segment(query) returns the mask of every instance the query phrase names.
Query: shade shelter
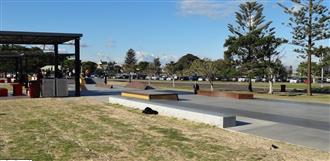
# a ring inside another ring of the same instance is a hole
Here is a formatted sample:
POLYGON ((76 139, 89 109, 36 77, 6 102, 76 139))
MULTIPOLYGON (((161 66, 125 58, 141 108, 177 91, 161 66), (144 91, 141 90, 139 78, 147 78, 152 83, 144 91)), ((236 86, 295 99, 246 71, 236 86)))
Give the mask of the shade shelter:
POLYGON ((80 82, 79 82, 81 66, 80 55, 80 39, 83 35, 82 34, 72 33, 59 33, 37 32, 31 32, 11 31, 0 31, 0 44, 5 44, 12 45, 10 44, 20 45, 53 45, 54 47, 54 56, 55 76, 54 74, 55 79, 59 77, 58 74, 58 67, 59 63, 58 61, 59 55, 59 51, 58 46, 62 44, 64 44, 68 42, 74 41, 73 46, 74 44, 75 68, 75 96, 80 96, 80 82))

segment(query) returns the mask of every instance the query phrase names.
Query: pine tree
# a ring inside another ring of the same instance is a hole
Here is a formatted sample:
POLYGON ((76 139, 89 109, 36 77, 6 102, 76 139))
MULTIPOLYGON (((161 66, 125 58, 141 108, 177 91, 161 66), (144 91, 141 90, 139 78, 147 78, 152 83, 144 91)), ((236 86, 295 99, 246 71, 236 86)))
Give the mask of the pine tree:
POLYGON ((132 76, 132 72, 135 72, 137 60, 136 59, 136 55, 134 50, 133 49, 129 49, 127 53, 126 54, 124 68, 124 72, 129 73, 130 77, 129 75, 129 82, 131 82, 132 76))
POLYGON ((240 5, 240 12, 235 12, 236 16, 237 27, 230 24, 228 26, 229 31, 233 34, 228 37, 225 42, 224 47, 228 47, 224 54, 228 58, 233 59, 239 67, 241 72, 249 78, 249 83, 248 88, 252 93, 252 83, 251 79, 256 73, 256 69, 260 68, 260 59, 264 57, 264 53, 260 52, 260 46, 268 42, 261 39, 263 35, 264 36, 273 32, 274 28, 269 28, 271 21, 265 23, 265 16, 263 16, 263 5, 256 2, 247 2, 240 5))
POLYGON ((292 44, 299 46, 294 50, 299 53, 300 53, 302 57, 307 58, 307 80, 308 84, 307 89, 307 95, 311 96, 312 94, 311 86, 312 72, 312 55, 315 55, 315 50, 317 50, 316 43, 318 41, 328 39, 330 38, 330 13, 326 6, 322 4, 325 2, 322 0, 291 0, 295 5, 296 7, 289 8, 280 3, 278 3, 284 10, 284 12, 290 15, 288 26, 292 28, 292 44))
POLYGON ((161 74, 161 65, 160 58, 154 58, 153 62, 154 66, 154 73, 157 77, 158 76, 161 74))
POLYGON ((268 34, 267 32, 264 36, 263 33, 258 41, 260 46, 258 46, 260 54, 257 54, 261 57, 263 57, 260 62, 261 66, 259 68, 264 70, 268 80, 269 84, 269 94, 273 94, 273 85, 274 81, 276 78, 276 72, 279 70, 278 67, 281 62, 279 59, 280 52, 276 50, 280 45, 287 42, 287 40, 279 38, 276 38, 275 35, 274 28, 272 28, 268 34))

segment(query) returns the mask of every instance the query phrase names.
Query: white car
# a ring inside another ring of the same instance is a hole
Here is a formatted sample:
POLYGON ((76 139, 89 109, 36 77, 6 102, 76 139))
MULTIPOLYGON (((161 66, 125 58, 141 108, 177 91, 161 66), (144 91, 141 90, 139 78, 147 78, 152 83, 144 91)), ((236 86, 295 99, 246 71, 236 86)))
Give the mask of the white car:
POLYGON ((201 76, 200 78, 199 76, 198 81, 204 81, 204 80, 201 76))
POLYGON ((293 78, 292 80, 291 78, 289 82, 292 83, 299 83, 299 79, 293 78))
POLYGON ((160 78, 158 77, 154 76, 150 78, 153 80, 158 80, 160 78))
POLYGON ((240 77, 239 79, 238 77, 238 82, 246 82, 247 80, 247 78, 245 77, 240 77))
POLYGON ((330 78, 327 78, 326 81, 328 83, 330 83, 330 78))
POLYGON ((169 77, 165 80, 170 81, 173 79, 169 77))

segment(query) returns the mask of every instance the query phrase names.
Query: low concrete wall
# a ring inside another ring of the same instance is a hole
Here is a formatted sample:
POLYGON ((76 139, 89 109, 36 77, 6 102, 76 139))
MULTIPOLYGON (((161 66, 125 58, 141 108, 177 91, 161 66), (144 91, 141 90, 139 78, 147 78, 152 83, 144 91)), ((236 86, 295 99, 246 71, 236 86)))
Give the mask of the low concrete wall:
POLYGON ((193 111, 189 110, 188 108, 182 107, 177 107, 165 105, 159 103, 149 102, 145 102, 127 99, 114 96, 110 96, 109 99, 109 103, 118 104, 138 109, 143 110, 147 107, 149 107, 159 112, 160 115, 164 115, 169 116, 185 119, 198 122, 201 122, 217 126, 223 128, 236 126, 236 116, 232 115, 220 114, 214 115, 193 111))

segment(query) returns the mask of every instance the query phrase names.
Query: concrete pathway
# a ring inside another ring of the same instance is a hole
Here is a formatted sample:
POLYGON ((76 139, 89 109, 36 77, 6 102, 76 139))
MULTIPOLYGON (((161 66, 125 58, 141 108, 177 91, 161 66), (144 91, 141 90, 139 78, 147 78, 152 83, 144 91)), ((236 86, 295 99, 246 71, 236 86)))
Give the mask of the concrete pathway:
MULTIPOLYGON (((257 99, 251 100, 239 100, 221 97, 210 97, 193 95, 191 92, 179 92, 180 101, 152 101, 154 102, 171 106, 181 106, 186 107, 206 113, 223 113, 234 114, 238 116, 237 118, 239 126, 230 128, 230 129, 274 139, 285 141, 291 143, 315 148, 327 151, 330 151, 330 107, 327 105, 307 103, 299 103, 283 101, 273 101, 257 99)), ((98 88, 93 85, 87 85, 88 91, 82 92, 82 96, 90 97, 101 101, 108 102, 108 95, 119 95, 122 90, 135 90, 118 87, 112 89, 98 88)))

